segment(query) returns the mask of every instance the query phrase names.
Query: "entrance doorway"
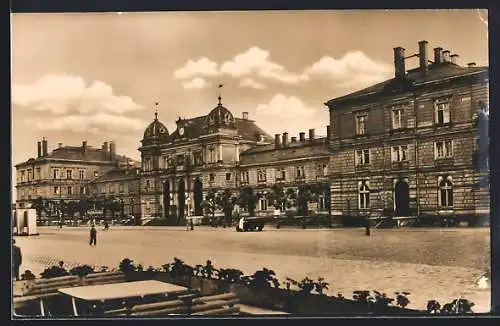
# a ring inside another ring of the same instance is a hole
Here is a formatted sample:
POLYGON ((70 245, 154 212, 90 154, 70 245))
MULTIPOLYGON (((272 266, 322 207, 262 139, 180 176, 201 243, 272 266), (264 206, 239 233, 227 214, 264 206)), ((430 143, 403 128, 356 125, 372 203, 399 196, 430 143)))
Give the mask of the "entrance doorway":
POLYGON ((194 199, 194 206, 195 216, 199 216, 203 215, 201 203, 202 201, 202 186, 203 188, 202 181, 198 178, 197 177, 194 183, 194 190, 193 188, 194 195, 193 193, 194 199))
POLYGON ((164 212, 164 216, 166 219, 169 218, 170 214, 170 202, 171 198, 170 187, 170 183, 167 181, 165 181, 163 187, 163 202, 164 212))
POLYGON ((409 187, 408 183, 404 180, 398 180, 396 184, 395 185, 395 212, 396 216, 408 216, 410 212, 409 211, 409 187))

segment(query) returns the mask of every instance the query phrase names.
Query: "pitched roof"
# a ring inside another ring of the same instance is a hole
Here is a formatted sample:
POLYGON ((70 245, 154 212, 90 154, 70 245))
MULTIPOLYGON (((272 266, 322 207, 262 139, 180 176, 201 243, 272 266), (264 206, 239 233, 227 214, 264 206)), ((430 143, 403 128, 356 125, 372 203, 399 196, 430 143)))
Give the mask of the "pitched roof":
MULTIPOLYGON (((88 145, 84 154, 82 146, 64 146, 55 149, 50 152, 46 156, 37 158, 31 158, 24 162, 17 164, 16 167, 27 163, 35 163, 40 161, 49 160, 68 160, 86 162, 94 162, 113 163, 110 159, 105 157, 102 149, 94 148, 88 145)), ((128 157, 121 155, 117 155, 117 159, 119 162, 123 162, 127 161, 128 157)))
POLYGON ((326 138, 317 138, 311 144, 309 141, 302 143, 299 142, 295 143, 291 143, 285 148, 280 148, 276 149, 274 144, 257 146, 241 153, 240 160, 240 165, 258 164, 265 163, 271 163, 295 159, 308 158, 320 156, 329 156, 328 146, 327 148, 326 138))
POLYGON ((117 181, 129 179, 139 179, 139 173, 138 175, 139 168, 113 168, 115 169, 110 170, 99 176, 93 179, 90 183, 96 183, 112 181, 117 181))
POLYGON ((332 99, 325 103, 326 105, 337 104, 337 103, 360 98, 371 95, 381 95, 400 92, 425 83, 432 82, 436 82, 444 79, 461 77, 476 73, 484 72, 488 70, 488 67, 463 67, 453 63, 448 62, 437 65, 433 64, 429 65, 427 74, 422 73, 421 69, 417 67, 417 68, 407 71, 406 80, 402 81, 394 78, 378 83, 363 89, 343 96, 332 99))

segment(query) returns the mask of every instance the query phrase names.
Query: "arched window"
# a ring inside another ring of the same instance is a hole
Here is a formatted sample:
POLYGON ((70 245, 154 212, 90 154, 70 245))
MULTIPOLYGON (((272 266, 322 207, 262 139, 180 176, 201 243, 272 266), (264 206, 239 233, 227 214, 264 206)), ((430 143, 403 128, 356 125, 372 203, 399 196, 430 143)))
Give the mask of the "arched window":
POLYGON ((450 177, 440 177, 439 184, 439 203, 441 207, 452 207, 453 205, 453 187, 452 182, 450 177))
POLYGON ((369 208, 370 202, 370 190, 367 182, 365 181, 361 181, 359 187, 359 208, 361 209, 365 209, 369 208))

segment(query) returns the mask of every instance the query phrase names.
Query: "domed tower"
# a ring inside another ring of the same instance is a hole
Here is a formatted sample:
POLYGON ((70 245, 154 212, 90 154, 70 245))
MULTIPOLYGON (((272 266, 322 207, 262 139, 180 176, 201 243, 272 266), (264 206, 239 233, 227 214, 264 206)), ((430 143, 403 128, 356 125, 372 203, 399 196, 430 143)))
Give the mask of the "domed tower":
POLYGON ((222 105, 221 100, 221 95, 218 98, 218 105, 213 109, 210 112, 207 116, 206 125, 208 128, 212 128, 216 129, 220 128, 224 128, 235 129, 235 120, 233 115, 227 108, 222 105))
POLYGON ((144 133, 143 140, 141 141, 143 145, 149 145, 161 143, 168 141, 169 135, 168 131, 165 125, 158 120, 158 114, 156 111, 154 121, 149 124, 144 133))

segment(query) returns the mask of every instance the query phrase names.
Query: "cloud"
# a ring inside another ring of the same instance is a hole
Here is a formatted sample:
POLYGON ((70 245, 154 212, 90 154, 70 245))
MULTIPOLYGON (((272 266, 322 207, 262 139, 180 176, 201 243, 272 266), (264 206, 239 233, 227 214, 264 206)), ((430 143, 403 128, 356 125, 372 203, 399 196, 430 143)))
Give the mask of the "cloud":
POLYGON ((201 89, 206 87, 209 85, 203 78, 197 77, 187 82, 183 82, 183 87, 186 89, 201 89))
POLYGON ((58 115, 66 114, 71 112, 76 113, 82 113, 105 112, 115 114, 121 114, 142 109, 143 107, 137 104, 128 96, 118 96, 114 94, 111 86, 101 81, 94 81, 88 86, 82 78, 77 76, 61 75, 48 75, 41 78, 33 84, 13 84, 12 89, 12 101, 14 105, 27 108, 36 111, 52 113, 58 115))
MULTIPOLYGON (((256 79, 278 82, 289 85, 299 85, 309 82, 327 82, 334 88, 348 90, 354 88, 362 88, 391 77, 393 69, 391 65, 373 60, 360 51, 350 51, 337 59, 330 56, 325 56, 302 69, 300 73, 291 72, 281 65, 271 60, 270 52, 259 47, 253 46, 229 60, 219 64, 207 58, 203 58, 196 60, 188 60, 185 65, 174 73, 176 78, 185 80, 195 77, 199 78, 203 77, 208 78, 218 77, 222 75, 227 75, 240 80, 240 86, 258 89, 266 88, 263 84, 257 83, 256 79)), ((189 85, 194 86, 185 88, 201 88, 205 86, 199 79, 196 83, 194 78, 189 85)))
POLYGON ((139 119, 132 118, 105 113, 98 113, 91 115, 71 115, 54 118, 52 117, 41 117, 30 122, 37 130, 46 131, 65 131, 77 133, 97 133, 104 134, 109 133, 128 134, 132 131, 142 131, 145 127, 146 123, 139 119))
POLYGON ((375 61, 370 58, 360 51, 352 51, 347 53, 338 60, 329 56, 323 57, 304 70, 304 74, 311 79, 326 79, 330 82, 332 82, 334 87, 339 88, 361 88, 384 80, 391 77, 393 70, 392 66, 385 63, 375 61))
POLYGON ((307 107, 300 99, 294 96, 288 97, 282 94, 277 94, 266 104, 262 104, 258 105, 256 112, 258 116, 268 117, 275 116, 279 116, 280 118, 293 119, 297 119, 310 117, 315 114, 316 110, 312 108, 307 107))
POLYGON ((242 87, 257 89, 265 89, 266 87, 265 85, 260 83, 251 78, 248 77, 241 80, 240 85, 242 87))
POLYGON ((174 72, 174 77, 177 79, 189 79, 196 76, 211 76, 211 77, 219 75, 218 64, 205 57, 195 60, 188 60, 186 64, 182 67, 178 69, 174 72))
POLYGON ((230 75, 237 78, 246 76, 255 75, 268 79, 275 80, 285 83, 297 83, 307 77, 303 77, 286 71, 284 67, 270 60, 270 56, 269 51, 261 49, 257 47, 251 47, 246 51, 237 55, 231 60, 223 63, 220 69, 221 73, 230 75))

